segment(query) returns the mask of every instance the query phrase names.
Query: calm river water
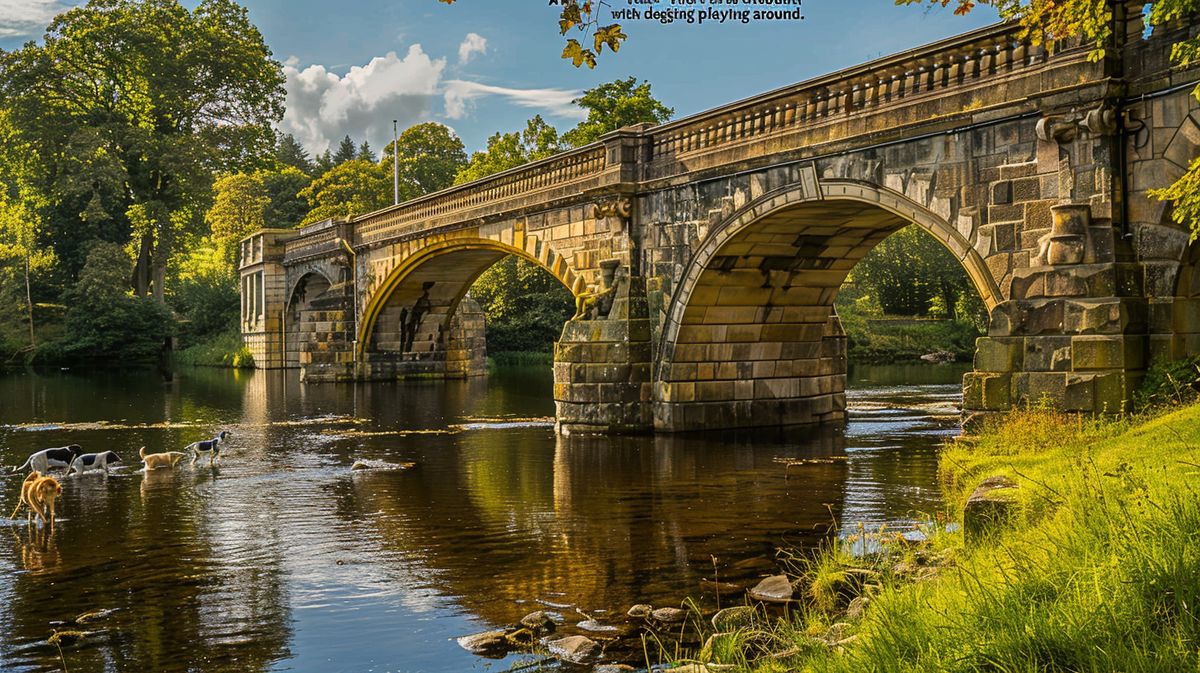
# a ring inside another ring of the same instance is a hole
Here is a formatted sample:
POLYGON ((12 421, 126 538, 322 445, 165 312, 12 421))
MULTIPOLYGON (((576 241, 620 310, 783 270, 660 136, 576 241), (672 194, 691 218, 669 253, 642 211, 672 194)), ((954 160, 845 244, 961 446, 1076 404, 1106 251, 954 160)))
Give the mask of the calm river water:
MULTIPOLYGON (((694 437, 560 438, 553 433, 550 371, 505 370, 470 382, 301 386, 294 373, 189 370, 169 384, 150 374, 17 373, 0 375, 0 465, 16 466, 33 450, 76 442, 90 451, 114 450, 126 463, 111 474, 65 478, 57 531, 41 537, 19 523, 0 518, 0 671, 30 671, 113 672, 395 671, 432 673, 507 668, 528 658, 517 656, 498 662, 476 658, 458 647, 453 638, 504 625, 539 607, 561 614, 563 634, 588 617, 616 622, 630 605, 677 606, 717 570, 720 580, 749 583, 775 570, 775 549, 818 545, 835 519, 843 525, 899 524, 937 508, 936 449, 945 437, 957 432, 960 367, 858 368, 850 397, 851 419, 845 428, 803 429, 752 437, 746 433, 694 437), (143 475, 136 450, 176 450, 223 429, 233 432, 218 468, 202 463, 143 475), (97 632, 60 652, 45 642, 55 624, 95 608, 118 611, 85 628, 97 632), (350 471, 355 459, 418 463, 411 471, 350 471), (791 467, 776 459, 840 457, 791 467)), ((15 504, 21 476, 0 475, 1 517, 15 504)))

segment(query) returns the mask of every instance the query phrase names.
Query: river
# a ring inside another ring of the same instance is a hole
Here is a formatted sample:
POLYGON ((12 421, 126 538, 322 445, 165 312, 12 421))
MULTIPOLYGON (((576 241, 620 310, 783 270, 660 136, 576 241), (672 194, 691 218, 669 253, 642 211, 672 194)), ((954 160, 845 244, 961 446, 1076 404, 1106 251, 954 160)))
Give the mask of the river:
POLYGON ((828 538, 833 524, 901 527, 940 506, 936 480, 937 447, 957 431, 960 367, 857 367, 853 372, 848 425, 761 433, 712 433, 697 437, 556 437, 549 368, 504 370, 471 381, 302 386, 294 373, 189 369, 168 383, 149 373, 16 372, 0 375, 0 500, 7 516, 17 499, 21 476, 7 473, 34 450, 78 442, 88 451, 114 450, 125 462, 110 474, 65 478, 56 531, 38 534, 20 521, 0 520, 0 670, 92 672, 418 671, 429 673, 503 669, 529 660, 518 654, 497 662, 467 654, 453 638, 514 622, 535 608, 553 611, 561 620, 560 633, 576 633, 584 617, 617 625, 630 605, 678 606, 686 596, 711 601, 700 589, 703 577, 748 584, 775 570, 777 548, 808 549, 828 538), (143 474, 136 452, 175 450, 224 429, 232 432, 217 468, 201 463, 143 474), (61 651, 46 642, 56 624, 95 608, 117 611, 83 628, 94 632, 61 651), (417 464, 411 470, 350 470, 358 459, 417 464))

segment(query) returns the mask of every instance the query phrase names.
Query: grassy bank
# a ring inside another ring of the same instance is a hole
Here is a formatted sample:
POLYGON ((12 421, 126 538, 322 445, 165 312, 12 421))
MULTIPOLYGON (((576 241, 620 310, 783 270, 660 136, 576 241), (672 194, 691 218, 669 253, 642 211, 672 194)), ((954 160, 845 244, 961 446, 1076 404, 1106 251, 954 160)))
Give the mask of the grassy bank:
POLYGON ((883 551, 865 557, 851 555, 844 540, 794 564, 802 605, 784 620, 766 620, 714 639, 695 658, 752 671, 1195 671, 1200 663, 1200 525, 1200 406, 1192 405, 1168 413, 1096 421, 1040 409, 1021 412, 989 424, 979 436, 954 444, 941 456, 950 520, 959 517, 966 498, 982 479, 1001 474, 1015 481, 1015 513, 1009 524, 986 539, 967 542, 959 531, 931 522, 929 541, 913 545, 886 533, 873 535, 883 551))
POLYGON ((501 351, 489 354, 488 358, 489 368, 502 367, 521 367, 542 366, 549 367, 553 365, 553 354, 548 352, 506 351, 501 351))
POLYGON ((176 353, 175 358, 176 363, 182 365, 240 368, 251 368, 255 365, 253 358, 243 342, 240 334, 235 331, 220 334, 210 339, 184 348, 176 353))

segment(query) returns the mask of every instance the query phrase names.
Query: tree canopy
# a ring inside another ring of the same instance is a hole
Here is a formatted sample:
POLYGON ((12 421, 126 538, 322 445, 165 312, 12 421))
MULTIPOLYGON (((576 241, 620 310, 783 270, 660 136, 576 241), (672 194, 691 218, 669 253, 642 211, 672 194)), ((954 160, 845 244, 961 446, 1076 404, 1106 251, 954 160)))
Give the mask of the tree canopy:
POLYGON ((434 192, 453 185, 457 174, 467 164, 467 156, 462 142, 452 130, 443 124, 427 122, 412 126, 401 133, 395 142, 387 144, 380 162, 386 170, 391 170, 394 153, 398 150, 399 179, 402 195, 407 194, 409 198, 434 192))
POLYGON ((336 165, 300 192, 300 196, 307 199, 310 209, 301 224, 307 224, 335 217, 346 217, 375 211, 392 204, 392 183, 390 173, 378 164, 358 159, 352 159, 336 165))
POLYGON ((675 111, 652 96, 650 83, 644 80, 640 83, 633 76, 601 84, 587 91, 574 102, 587 110, 587 118, 562 135, 563 142, 569 146, 576 147, 593 142, 606 133, 624 127, 641 123, 660 124, 670 119, 675 111))
POLYGON ((473 153, 468 164, 459 170, 455 178, 455 183, 464 183, 550 156, 560 151, 563 147, 556 129, 538 115, 527 121, 525 129, 519 132, 497 133, 488 138, 486 150, 473 153))
POLYGON ((176 0, 95 0, 59 15, 48 27, 42 44, 31 43, 0 58, 0 104, 7 108, 21 138, 40 149, 39 157, 46 165, 46 190, 54 199, 47 233, 63 259, 74 271, 82 267, 88 240, 97 239, 123 244, 132 240, 137 252, 135 291, 163 298, 167 265, 177 239, 200 227, 210 194, 214 169, 257 165, 271 150, 275 139, 273 126, 282 116, 283 72, 243 8, 231 0, 203 0, 191 12, 176 0))

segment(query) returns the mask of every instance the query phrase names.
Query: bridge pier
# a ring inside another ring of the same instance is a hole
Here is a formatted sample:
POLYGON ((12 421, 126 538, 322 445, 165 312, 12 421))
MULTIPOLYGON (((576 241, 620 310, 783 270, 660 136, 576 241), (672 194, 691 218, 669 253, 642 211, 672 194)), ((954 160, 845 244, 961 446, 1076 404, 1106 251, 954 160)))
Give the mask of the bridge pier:
MULTIPOLYGON (((610 277, 604 285, 611 283, 612 297, 601 297, 597 303, 566 323, 560 339, 554 346, 554 396, 556 408, 556 428, 563 434, 594 432, 622 434, 647 432, 653 429, 651 372, 652 368, 652 325, 648 315, 645 282, 641 277, 626 277, 614 280, 610 277)), ((611 267, 606 271, 611 274, 615 269, 611 267)))

